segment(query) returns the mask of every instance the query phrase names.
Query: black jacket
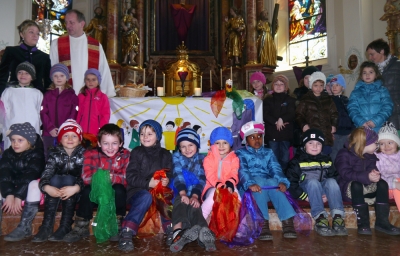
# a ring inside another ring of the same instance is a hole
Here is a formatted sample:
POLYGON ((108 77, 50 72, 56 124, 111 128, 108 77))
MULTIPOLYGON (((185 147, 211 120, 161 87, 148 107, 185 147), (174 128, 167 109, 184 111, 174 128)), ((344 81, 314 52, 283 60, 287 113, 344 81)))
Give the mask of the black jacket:
POLYGON ((332 98, 336 106, 338 113, 338 119, 337 123, 336 132, 335 134, 342 135, 349 135, 355 127, 350 117, 347 109, 348 101, 349 101, 348 97, 344 96, 345 95, 341 95, 339 96, 332 96, 332 98))
POLYGON ((39 135, 37 135, 37 139, 34 148, 28 150, 21 153, 17 153, 10 147, 5 150, 0 161, 0 188, 2 197, 5 198, 9 195, 25 200, 28 190, 29 183, 34 180, 39 179, 44 169, 45 164, 45 160, 43 148, 43 143, 39 135))
POLYGON ((383 78, 383 86, 387 88, 390 94, 391 98, 393 102, 393 111, 391 116, 388 121, 393 123, 397 129, 400 129, 400 72, 400 61, 397 57, 393 56, 386 67, 384 69, 382 74, 383 78))
POLYGON ((83 166, 83 154, 85 150, 80 144, 72 153, 70 157, 61 145, 50 150, 47 162, 44 171, 40 180, 39 185, 40 190, 44 193, 43 187, 46 185, 50 185, 51 178, 55 175, 61 175, 59 176, 70 175, 76 177, 75 184, 79 185, 82 191, 84 185, 81 177, 83 166))

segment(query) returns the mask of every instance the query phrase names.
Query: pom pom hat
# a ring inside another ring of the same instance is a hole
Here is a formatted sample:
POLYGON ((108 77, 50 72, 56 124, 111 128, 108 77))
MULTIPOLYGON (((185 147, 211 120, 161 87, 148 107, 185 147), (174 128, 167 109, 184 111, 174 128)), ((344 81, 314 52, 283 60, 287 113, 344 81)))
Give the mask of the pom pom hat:
POLYGON ((240 131, 240 135, 242 139, 243 139, 242 144, 246 144, 246 137, 253 134, 263 134, 265 133, 265 129, 263 124, 258 122, 252 121, 250 121, 242 126, 240 131))
POLYGON ((321 72, 317 71, 317 72, 312 73, 309 79, 309 88, 312 89, 312 86, 315 81, 320 80, 322 81, 324 85, 324 89, 325 89, 326 83, 326 76, 321 72))
POLYGON ((386 122, 380 129, 378 135, 378 140, 386 139, 391 140, 397 143, 397 146, 400 147, 400 140, 396 127, 390 122, 386 122))
POLYGON ((83 137, 83 132, 81 127, 76 121, 72 119, 68 119, 61 125, 58 131, 58 135, 57 137, 59 142, 60 142, 64 134, 68 132, 73 132, 78 136, 80 141, 82 141, 83 137))

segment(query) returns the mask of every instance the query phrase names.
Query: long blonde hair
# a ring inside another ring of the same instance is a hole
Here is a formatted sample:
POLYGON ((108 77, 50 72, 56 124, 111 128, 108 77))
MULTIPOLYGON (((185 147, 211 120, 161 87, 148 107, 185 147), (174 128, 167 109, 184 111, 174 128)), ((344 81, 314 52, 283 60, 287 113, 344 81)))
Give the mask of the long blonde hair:
POLYGON ((360 157, 360 158, 364 158, 363 156, 363 152, 366 145, 366 134, 364 128, 365 127, 358 127, 350 134, 349 139, 349 149, 353 148, 356 155, 360 157))

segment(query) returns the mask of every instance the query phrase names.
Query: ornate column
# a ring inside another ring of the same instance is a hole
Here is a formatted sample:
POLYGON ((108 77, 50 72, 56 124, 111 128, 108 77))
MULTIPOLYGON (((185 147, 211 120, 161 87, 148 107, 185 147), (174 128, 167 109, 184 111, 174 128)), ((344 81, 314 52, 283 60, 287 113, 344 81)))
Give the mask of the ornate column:
POLYGON ((227 0, 222 0, 221 3, 221 21, 220 19, 221 25, 221 30, 220 34, 221 38, 220 42, 221 56, 221 63, 222 67, 224 67, 228 66, 229 61, 228 61, 226 52, 225 51, 226 27, 225 29, 225 17, 228 17, 229 11, 230 10, 229 1, 227 0))
POLYGON ((137 0, 136 3, 136 8, 137 18, 139 25, 139 33, 138 35, 140 39, 139 50, 137 61, 139 69, 143 67, 144 59, 144 46, 145 42, 144 31, 144 8, 145 8, 144 4, 144 0, 137 0))
POLYGON ((107 3, 107 47, 106 56, 108 60, 109 64, 117 64, 118 50, 118 28, 119 22, 118 15, 119 5, 119 1, 117 0, 108 0, 107 3))
POLYGON ((246 49, 247 51, 247 64, 257 64, 257 49, 256 45, 257 33, 256 29, 257 21, 257 10, 256 0, 248 0, 247 3, 247 25, 246 23, 247 31, 246 49))
POLYGON ((263 10, 264 8, 264 0, 256 0, 256 12, 257 10, 256 16, 256 20, 258 20, 260 16, 260 14, 263 10))
POLYGON ((100 0, 99 3, 99 8, 100 6, 103 10, 103 15, 107 16, 107 0, 100 0))

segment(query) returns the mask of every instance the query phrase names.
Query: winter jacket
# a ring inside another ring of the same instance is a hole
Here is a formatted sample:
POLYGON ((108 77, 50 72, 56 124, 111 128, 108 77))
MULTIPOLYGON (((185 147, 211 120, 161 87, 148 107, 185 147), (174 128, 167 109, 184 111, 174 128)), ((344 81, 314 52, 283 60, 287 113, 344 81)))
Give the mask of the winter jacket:
POLYGON ((46 92, 43 100, 40 114, 43 125, 43 136, 51 136, 50 133, 53 129, 58 128, 68 119, 72 119, 76 120, 77 115, 78 103, 78 98, 72 88, 63 90, 60 94, 57 88, 46 92))
POLYGON ((306 86, 300 86, 302 87, 295 88, 295 91, 294 89, 293 93, 296 97, 296 101, 299 102, 301 101, 302 97, 310 91, 308 87, 306 86))
POLYGON ((382 73, 383 81, 383 86, 388 89, 389 93, 394 104, 392 115, 390 116, 389 121, 393 123, 397 129, 400 129, 400 72, 400 61, 397 57, 393 56, 392 57, 387 65, 384 69, 382 73))
POLYGON ((349 147, 347 142, 344 148, 339 151, 336 157, 334 165, 339 174, 338 181, 342 194, 343 200, 351 202, 351 199, 347 197, 346 192, 347 192, 348 184, 352 181, 357 181, 365 185, 368 185, 372 183, 369 179, 368 175, 374 169, 378 170, 376 163, 378 159, 375 154, 364 154, 362 159, 356 155, 353 149, 349 147))
POLYGON ((90 150, 85 151, 83 157, 83 165, 82 178, 85 185, 91 185, 92 177, 97 170, 101 169, 109 171, 112 176, 111 180, 112 184, 121 184, 127 186, 126 176, 126 172, 129 161, 129 156, 130 152, 126 149, 121 147, 119 150, 114 156, 110 157, 106 155, 102 152, 101 148, 97 147, 97 148, 90 150))
POLYGON ((203 163, 206 179, 206 184, 203 191, 202 196, 203 197, 207 190, 212 187, 219 188, 225 185, 227 181, 232 183, 235 187, 238 182, 239 159, 236 155, 234 151, 229 152, 222 160, 219 153, 218 146, 212 145, 207 155, 204 160, 204 165, 203 163))
POLYGON ((400 177, 400 151, 399 151, 394 154, 390 155, 389 155, 382 153, 376 153, 377 158, 379 159, 376 164, 378 168, 381 175, 381 178, 387 182, 389 186, 389 189, 396 189, 393 185, 393 181, 400 177))
POLYGON ((83 189, 83 181, 81 177, 83 164, 83 154, 85 150, 80 144, 73 151, 70 157, 67 153, 64 148, 60 145, 50 150, 45 169, 40 179, 39 186, 40 190, 45 193, 44 189, 43 189, 45 185, 50 185, 50 180, 56 175, 64 176, 69 175, 76 177, 75 184, 79 185, 81 190, 83 189))
POLYGON ((186 157, 179 152, 175 152, 173 155, 173 184, 175 188, 176 188, 178 192, 185 190, 187 195, 190 197, 195 193, 199 199, 205 186, 206 180, 205 174, 203 166, 203 162, 205 157, 206 156, 197 152, 195 155, 190 158, 186 157), (184 177, 183 170, 189 171, 195 175, 199 182, 195 185, 190 186, 186 186, 186 183, 184 177))
POLYGON ((393 108, 393 103, 390 96, 389 92, 386 88, 382 86, 381 80, 378 80, 373 83, 368 84, 360 80, 357 83, 349 98, 348 109, 349 115, 356 127, 363 126, 364 123, 370 120, 375 124, 375 128, 372 129, 376 132, 379 132, 379 130, 385 121, 391 116, 393 108))
POLYGON ((49 55, 39 50, 35 47, 30 47, 24 44, 16 46, 6 47, 0 63, 0 95, 5 90, 8 79, 10 74, 10 81, 17 81, 16 67, 21 63, 25 61, 29 62, 35 66, 36 74, 36 79, 32 81, 33 86, 37 89, 44 93, 51 84, 51 80, 49 76, 51 67, 50 59, 49 55))
POLYGON ((86 89, 86 96, 81 93, 78 95, 79 103, 79 109, 77 117, 77 121, 81 126, 84 132, 92 134, 97 135, 99 129, 105 124, 109 123, 110 115, 110 108, 109 101, 107 95, 100 91, 98 87, 90 89, 86 89))
POLYGON ((291 141, 293 137, 293 126, 295 118, 295 99, 286 93, 274 93, 266 97, 263 102, 263 118, 265 125, 265 131, 264 140, 266 145, 270 141, 291 141), (283 121, 283 123, 289 123, 284 126, 281 131, 278 131, 275 124, 280 117, 283 121))
POLYGON ((258 149, 255 149, 247 145, 246 144, 246 148, 243 148, 236 151, 236 155, 238 156, 240 164, 239 171, 239 181, 238 185, 239 189, 245 191, 252 185, 256 184, 254 177, 262 177, 266 179, 271 179, 273 178, 277 180, 278 184, 281 183, 285 184, 288 189, 290 185, 288 179, 284 175, 282 171, 281 167, 271 149, 262 147, 258 149))
POLYGON ((348 113, 347 107, 349 99, 345 96, 344 95, 341 95, 337 96, 332 96, 332 98, 334 102, 338 112, 338 118, 336 130, 335 134, 340 135, 349 135, 355 127, 348 113))
POLYGON ((40 178, 45 166, 45 162, 42 139, 37 134, 37 140, 34 147, 21 153, 16 153, 11 147, 5 150, 0 161, 0 183, 1 195, 4 199, 9 195, 11 195, 25 201, 27 195, 29 182, 40 178))
POLYGON ((338 175, 330 157, 326 155, 321 154, 314 156, 307 153, 303 149, 299 149, 295 157, 290 161, 286 170, 285 171, 286 176, 290 182, 290 187, 288 190, 291 196, 296 199, 299 198, 304 201, 308 196, 306 192, 300 187, 300 183, 301 183, 305 180, 312 179, 316 179, 321 182, 328 178, 332 178, 336 179, 338 175))
POLYGON ((338 113, 334 102, 330 96, 326 92, 322 92, 320 97, 316 97, 312 91, 310 91, 303 96, 296 110, 296 121, 299 126, 302 130, 307 123, 310 128, 315 128, 320 130, 324 133, 325 139, 325 145, 329 146, 333 146, 333 141, 332 126, 337 127, 337 123, 338 113))
MULTIPOLYGON (((149 147, 139 146, 134 148, 130 153, 129 164, 126 171, 127 185, 127 201, 129 202, 130 198, 136 193, 142 190, 149 190, 149 183, 154 174, 157 170, 166 169, 166 168, 171 170, 172 167, 172 158, 171 153, 167 150, 161 147, 160 142, 157 142, 155 146, 149 147)), ((166 174, 171 178, 171 171, 166 174)))

